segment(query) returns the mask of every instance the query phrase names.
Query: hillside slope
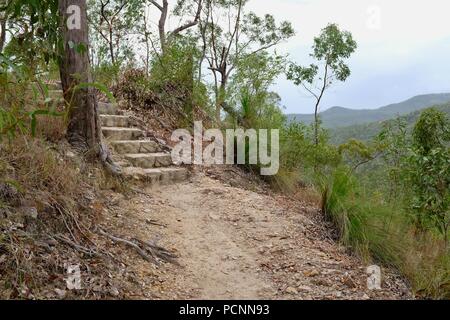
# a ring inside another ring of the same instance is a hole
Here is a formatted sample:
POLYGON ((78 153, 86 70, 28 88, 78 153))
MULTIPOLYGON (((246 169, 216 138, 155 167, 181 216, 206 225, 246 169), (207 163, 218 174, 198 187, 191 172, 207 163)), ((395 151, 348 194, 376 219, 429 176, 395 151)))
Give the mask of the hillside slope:
MULTIPOLYGON (((365 141, 367 141, 375 137, 380 132, 383 127, 383 124, 389 121, 393 121, 392 120, 381 121, 344 127, 338 128, 330 129, 330 139, 332 144, 338 145, 344 143, 350 139, 355 139, 365 141)), ((416 123, 419 118, 421 113, 424 110, 419 110, 400 117, 407 122, 408 126, 411 127, 416 123)), ((450 116, 450 103, 442 105, 435 106, 437 109, 444 112, 450 116)))
MULTIPOLYGON (((430 94, 417 96, 402 102, 371 110, 369 109, 364 109, 358 110, 339 107, 334 107, 321 113, 320 115, 323 122, 324 127, 329 128, 333 128, 344 127, 388 120, 400 116, 426 108, 430 106, 442 104, 446 103, 450 101, 450 93, 442 93, 440 94, 430 94)), ((311 124, 314 120, 314 114, 292 114, 287 116, 290 121, 296 121, 311 124)))

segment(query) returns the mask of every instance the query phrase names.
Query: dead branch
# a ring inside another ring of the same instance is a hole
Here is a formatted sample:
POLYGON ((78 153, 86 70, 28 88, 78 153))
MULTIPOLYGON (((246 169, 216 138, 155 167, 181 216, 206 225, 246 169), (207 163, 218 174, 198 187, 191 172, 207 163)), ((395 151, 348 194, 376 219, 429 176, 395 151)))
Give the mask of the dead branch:
POLYGON ((178 257, 164 248, 153 244, 147 241, 143 241, 139 239, 135 238, 133 238, 133 240, 141 244, 146 250, 150 252, 151 255, 156 257, 166 262, 173 263, 171 264, 179 265, 179 264, 176 260, 178 257))
POLYGON ((103 255, 98 252, 94 250, 80 245, 61 235, 57 235, 53 237, 55 238, 54 239, 58 240, 73 248, 78 251, 91 257, 103 257, 103 255))
POLYGON ((108 238, 114 242, 124 244, 132 248, 145 260, 152 263, 158 264, 158 261, 153 257, 149 257, 144 250, 134 243, 128 240, 114 236, 110 234, 99 228, 98 227, 98 232, 102 235, 108 238))

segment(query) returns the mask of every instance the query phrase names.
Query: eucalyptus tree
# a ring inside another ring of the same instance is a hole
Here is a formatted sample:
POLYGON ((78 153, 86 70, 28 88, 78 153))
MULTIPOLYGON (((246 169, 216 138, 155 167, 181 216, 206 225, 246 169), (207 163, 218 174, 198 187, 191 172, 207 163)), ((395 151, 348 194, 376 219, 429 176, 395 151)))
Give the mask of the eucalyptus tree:
POLYGON ((271 87, 279 76, 284 73, 286 57, 269 53, 265 51, 246 56, 239 63, 231 79, 229 87, 229 99, 230 103, 237 112, 237 123, 247 128, 268 128, 273 127, 278 128, 282 126, 283 119, 281 118, 280 98, 275 92, 271 91, 271 87))
POLYGON ((449 243, 448 241, 450 226, 450 120, 445 113, 434 108, 430 108, 422 112, 420 117, 413 129, 413 133, 412 154, 408 160, 408 173, 409 179, 406 181, 411 184, 412 189, 411 206, 414 210, 416 214, 414 218, 418 227, 423 228, 430 224, 434 225, 443 236, 447 246, 449 243))
POLYGON ((315 112, 314 134, 315 144, 319 145, 319 127, 320 123, 319 114, 319 107, 326 91, 337 81, 345 82, 352 72, 349 67, 345 62, 346 59, 350 58, 357 48, 357 43, 354 41, 351 33, 347 31, 341 31, 336 24, 330 24, 324 28, 319 36, 314 39, 313 52, 311 55, 317 62, 306 67, 293 63, 289 66, 287 74, 288 79, 293 81, 296 85, 301 86, 315 99, 315 112))
POLYGON ((112 65, 120 64, 120 62, 133 55, 132 43, 131 39, 136 30, 144 10, 143 1, 137 0, 88 0, 89 18, 92 36, 91 40, 95 46, 97 57, 100 61, 104 56, 108 56, 112 65))
POLYGON ((97 102, 90 73, 88 23, 86 0, 24 0, 9 2, 4 10, 8 15, 10 30, 12 37, 7 49, 12 50, 10 62, 15 66, 23 65, 31 69, 33 68, 26 64, 30 56, 48 63, 53 60, 58 62, 65 100, 67 101, 68 124, 67 137, 69 142, 83 152, 89 152, 100 158, 110 171, 118 173, 119 169, 112 161, 106 146, 102 141, 101 128, 99 123, 97 102))
POLYGON ((169 15, 170 5, 169 0, 148 0, 160 13, 158 24, 159 39, 161 50, 164 53, 171 40, 182 32, 195 26, 199 23, 202 11, 204 0, 177 0, 175 4, 174 14, 178 16, 187 16, 191 17, 185 20, 177 27, 167 32, 167 24, 169 15), (193 7, 195 11, 191 11, 193 7))
POLYGON ((204 57, 208 63, 208 67, 212 74, 215 98, 216 120, 220 123, 222 109, 231 114, 236 112, 226 102, 227 90, 232 73, 243 59, 260 52, 269 50, 295 34, 291 24, 285 20, 278 25, 273 16, 269 14, 261 17, 252 12, 246 12, 245 7, 247 0, 205 0, 205 10, 206 16, 201 20, 200 30, 204 51, 204 57))
POLYGON ((0 13, 0 53, 2 52, 6 41, 6 32, 7 18, 5 14, 1 12, 0 13))
POLYGON ((0 45, 2 54, 7 55, 13 64, 32 75, 38 68, 38 64, 42 62, 46 63, 57 57, 56 48, 58 41, 58 4, 56 0, 29 1, 0 1, 0 45))

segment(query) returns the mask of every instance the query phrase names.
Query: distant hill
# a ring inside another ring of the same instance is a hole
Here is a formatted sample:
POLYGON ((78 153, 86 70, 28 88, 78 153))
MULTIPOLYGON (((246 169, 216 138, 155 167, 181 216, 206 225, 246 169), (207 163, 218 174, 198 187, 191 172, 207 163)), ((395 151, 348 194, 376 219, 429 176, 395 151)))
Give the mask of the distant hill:
MULTIPOLYGON (((384 121, 379 121, 365 124, 361 124, 350 126, 330 129, 330 143, 337 145, 347 142, 351 138, 364 141, 368 141, 375 137, 380 133, 383 126, 386 122, 390 121, 397 117, 393 117, 392 119, 384 121)), ((421 113, 424 109, 418 110, 403 116, 402 117, 407 123, 410 128, 412 128, 419 118, 421 113)), ((450 116, 450 103, 434 106, 438 109, 446 113, 450 116)))
MULTIPOLYGON (((400 103, 393 104, 376 109, 364 109, 358 110, 341 107, 334 107, 325 111, 320 114, 323 125, 326 128, 331 128, 346 127, 356 125, 366 124, 388 120, 396 117, 401 116, 435 105, 446 104, 444 103, 450 102, 450 93, 443 93, 439 94, 435 94, 419 95, 400 103)), ((312 123, 314 120, 314 114, 291 114, 287 116, 289 121, 302 122, 308 124, 312 123)))

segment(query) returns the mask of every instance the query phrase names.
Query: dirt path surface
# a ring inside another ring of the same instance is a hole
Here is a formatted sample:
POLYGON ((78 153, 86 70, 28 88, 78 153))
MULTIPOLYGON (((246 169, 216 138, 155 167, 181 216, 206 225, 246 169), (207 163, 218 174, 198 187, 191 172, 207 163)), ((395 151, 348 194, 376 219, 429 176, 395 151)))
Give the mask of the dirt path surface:
POLYGON ((175 252, 179 257, 180 266, 166 264, 156 267, 142 261, 136 256, 131 264, 143 282, 144 298, 155 299, 391 299, 405 299, 410 297, 404 282, 388 270, 383 270, 383 288, 380 292, 367 290, 366 265, 332 240, 331 231, 322 220, 316 209, 310 205, 284 197, 234 187, 206 176, 200 173, 190 181, 179 185, 163 187, 156 190, 148 190, 130 200, 121 200, 121 210, 115 212, 121 222, 118 227, 121 232, 135 235, 163 246, 175 252))

